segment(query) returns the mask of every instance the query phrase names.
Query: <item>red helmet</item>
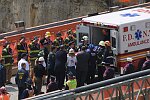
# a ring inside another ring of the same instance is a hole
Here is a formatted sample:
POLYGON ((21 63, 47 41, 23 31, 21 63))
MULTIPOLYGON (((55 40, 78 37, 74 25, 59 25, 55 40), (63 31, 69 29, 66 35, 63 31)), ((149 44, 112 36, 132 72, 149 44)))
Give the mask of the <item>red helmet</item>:
POLYGON ((107 46, 111 46, 111 43, 109 41, 105 41, 105 45, 107 46))

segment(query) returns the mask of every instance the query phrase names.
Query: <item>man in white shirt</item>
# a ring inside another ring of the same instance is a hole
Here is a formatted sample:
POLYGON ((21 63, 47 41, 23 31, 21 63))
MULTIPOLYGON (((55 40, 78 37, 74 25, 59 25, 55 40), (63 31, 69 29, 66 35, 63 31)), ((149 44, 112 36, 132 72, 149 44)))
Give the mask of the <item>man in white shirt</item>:
POLYGON ((23 63, 27 64, 26 65, 26 70, 29 71, 30 67, 29 69, 29 64, 26 60, 27 56, 27 54, 23 53, 22 55, 21 53, 21 58, 18 63, 18 70, 19 70, 22 68, 21 65, 23 63))

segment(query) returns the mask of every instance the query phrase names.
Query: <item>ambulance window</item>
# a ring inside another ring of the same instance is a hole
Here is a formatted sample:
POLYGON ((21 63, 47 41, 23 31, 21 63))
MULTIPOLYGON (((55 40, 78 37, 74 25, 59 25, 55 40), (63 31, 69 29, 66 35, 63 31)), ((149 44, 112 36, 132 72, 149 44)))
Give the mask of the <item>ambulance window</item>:
POLYGON ((147 22, 145 25, 146 28, 150 28, 150 22, 147 22))
POLYGON ((111 36, 112 40, 112 47, 115 48, 116 48, 116 38, 112 37, 111 36))
POLYGON ((136 30, 136 26, 135 25, 131 25, 130 28, 131 32, 132 31, 136 30))

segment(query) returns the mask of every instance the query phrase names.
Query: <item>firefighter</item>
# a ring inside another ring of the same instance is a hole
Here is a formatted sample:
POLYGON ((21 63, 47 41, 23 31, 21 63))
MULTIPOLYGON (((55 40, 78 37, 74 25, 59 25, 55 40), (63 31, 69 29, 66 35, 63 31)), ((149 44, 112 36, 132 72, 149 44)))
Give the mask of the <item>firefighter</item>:
POLYGON ((88 42, 88 36, 83 36, 79 44, 79 47, 78 48, 80 52, 82 46, 85 46, 86 48, 87 49, 89 45, 88 42))
POLYGON ((100 41, 99 44, 99 46, 97 52, 97 63, 98 77, 98 81, 102 81, 103 79, 103 74, 105 70, 105 68, 102 64, 104 55, 105 47, 105 42, 104 41, 100 41))
POLYGON ((66 37, 64 41, 66 48, 70 47, 69 46, 69 43, 73 41, 74 43, 76 41, 72 34, 73 34, 72 30, 68 30, 67 35, 68 33, 68 37, 66 37))
POLYGON ((40 52, 40 45, 38 43, 38 39, 39 41, 38 37, 35 36, 32 42, 30 43, 28 47, 29 47, 30 51, 29 54, 30 52, 30 65, 31 63, 30 71, 30 75, 32 79, 33 77, 33 69, 35 66, 35 61, 38 57, 38 53, 40 52))
POLYGON ((22 53, 24 53, 28 54, 28 47, 26 42, 26 38, 23 36, 22 35, 18 44, 17 44, 18 58, 18 62, 21 58, 22 53))
POLYGON ((58 49, 59 46, 64 44, 64 41, 62 37, 61 38, 62 35, 59 31, 56 35, 56 39, 54 41, 54 47, 55 45, 58 49))
POLYGON ((44 38, 40 40, 40 42, 43 47, 43 48, 40 50, 44 52, 44 58, 47 65, 47 58, 51 48, 52 43, 53 44, 51 40, 50 39, 51 33, 50 32, 46 32, 45 35, 45 37, 44 38))
POLYGON ((107 57, 112 56, 113 56, 113 51, 111 49, 111 45, 109 41, 105 41, 105 48, 103 61, 105 62, 107 57))
POLYGON ((10 43, 8 42, 6 42, 2 51, 2 57, 4 60, 5 61, 4 66, 6 70, 6 84, 13 84, 11 82, 12 72, 12 68, 14 60, 13 59, 12 49, 10 47, 10 43))
POLYGON ((48 50, 49 52, 52 44, 51 38, 50 40, 51 34, 51 33, 47 31, 45 34, 45 37, 40 40, 40 42, 43 48, 46 47, 48 50))

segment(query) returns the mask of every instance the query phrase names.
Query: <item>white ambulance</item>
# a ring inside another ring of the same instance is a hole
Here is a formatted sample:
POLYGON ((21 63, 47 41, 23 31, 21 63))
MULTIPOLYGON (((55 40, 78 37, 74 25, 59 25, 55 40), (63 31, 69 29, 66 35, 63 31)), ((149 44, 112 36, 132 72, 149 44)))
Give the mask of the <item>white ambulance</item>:
POLYGON ((116 62, 115 67, 116 65, 120 71, 121 67, 124 67, 126 63, 126 58, 129 57, 133 58, 136 69, 139 67, 141 67, 146 55, 147 51, 149 51, 150 47, 150 8, 142 7, 137 7, 139 8, 134 8, 125 10, 108 13, 94 16, 83 18, 81 24, 77 26, 77 43, 78 45, 82 38, 82 36, 87 35, 89 38, 89 42, 98 45, 99 41, 104 40, 104 41, 109 40, 111 43, 111 47, 114 53, 117 64, 116 62))

